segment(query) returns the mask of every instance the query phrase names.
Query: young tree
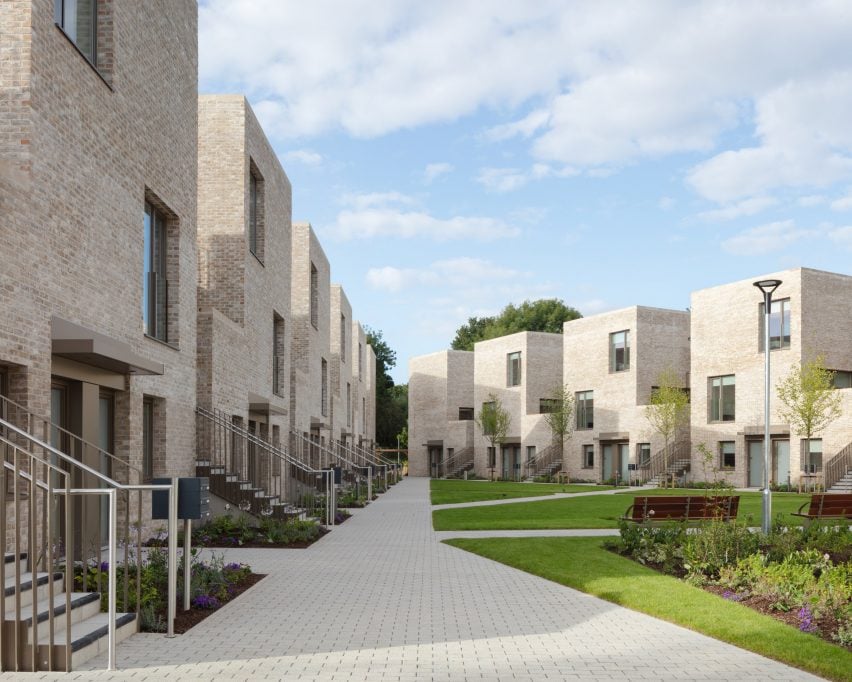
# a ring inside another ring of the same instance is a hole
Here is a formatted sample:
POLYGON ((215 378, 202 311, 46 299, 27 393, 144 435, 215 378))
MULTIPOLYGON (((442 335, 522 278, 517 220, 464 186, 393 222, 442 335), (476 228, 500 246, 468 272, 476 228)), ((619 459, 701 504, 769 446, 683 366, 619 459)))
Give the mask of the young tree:
POLYGON ((645 416, 652 428, 664 438, 664 488, 668 483, 668 464, 669 446, 676 434, 689 422, 689 394, 684 389, 676 372, 670 368, 662 371, 657 378, 657 387, 652 390, 649 403, 645 409, 645 416))
MULTIPOLYGON (((511 416, 503 407, 501 402, 495 393, 488 394, 488 399, 482 406, 481 410, 474 420, 484 436, 490 443, 496 458, 497 447, 505 441, 511 422, 511 416)), ((490 466, 493 479, 493 466, 490 466)))
POLYGON ((810 440, 841 415, 841 405, 842 399, 840 393, 834 390, 834 372, 825 368, 823 356, 817 356, 815 359, 793 366, 787 376, 780 380, 776 386, 776 391, 781 404, 778 410, 779 416, 789 424, 795 434, 805 439, 804 452, 807 458, 807 465, 811 464, 810 440))
POLYGON ((565 440, 571 437, 575 425, 574 416, 574 398, 566 385, 556 384, 547 399, 549 404, 549 411, 545 413, 544 418, 552 432, 553 440, 560 443, 560 455, 564 458, 564 448, 565 440))

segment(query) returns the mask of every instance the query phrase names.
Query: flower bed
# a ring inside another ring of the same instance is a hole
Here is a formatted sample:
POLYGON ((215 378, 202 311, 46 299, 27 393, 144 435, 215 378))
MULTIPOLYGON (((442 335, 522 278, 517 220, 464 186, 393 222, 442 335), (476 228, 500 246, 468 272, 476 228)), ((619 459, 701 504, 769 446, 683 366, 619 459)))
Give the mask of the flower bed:
POLYGON ((683 524, 643 525, 621 523, 621 540, 612 549, 663 572, 682 578, 720 596, 773 616, 805 632, 852 649, 852 532, 847 526, 813 525, 809 529, 790 528, 777 525, 768 536, 752 532, 743 524, 713 521, 689 533, 683 524))

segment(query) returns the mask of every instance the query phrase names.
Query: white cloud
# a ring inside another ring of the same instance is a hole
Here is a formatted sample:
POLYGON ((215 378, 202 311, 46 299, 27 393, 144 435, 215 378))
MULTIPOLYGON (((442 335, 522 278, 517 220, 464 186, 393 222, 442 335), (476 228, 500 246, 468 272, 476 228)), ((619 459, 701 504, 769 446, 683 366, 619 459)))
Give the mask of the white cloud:
POLYGON ((296 162, 307 166, 316 167, 322 164, 323 160, 322 155, 311 150, 307 149, 298 149, 284 153, 282 158, 284 162, 296 162))
POLYGON ((523 118, 517 121, 505 124, 501 124, 493 127, 486 131, 486 137, 493 141, 503 141, 518 136, 525 138, 529 138, 547 124, 550 117, 550 112, 546 109, 539 109, 531 112, 523 118))
POLYGON ((604 300, 599 298, 594 298, 580 302, 575 306, 577 310, 581 312, 584 316, 588 316, 608 311, 614 308, 604 300))
POLYGON ((434 180, 442 175, 448 174, 454 170, 454 166, 450 163, 442 162, 440 163, 432 163, 427 165, 424 171, 424 179, 427 184, 431 184, 434 180))
POLYGON ((836 211, 843 211, 852 210, 852 189, 843 197, 837 199, 830 204, 831 208, 836 211))
POLYGON ((676 200, 667 196, 665 196, 660 198, 658 202, 658 206, 661 210, 668 211, 672 209, 676 204, 676 200))
POLYGON ((461 257, 433 262, 428 268, 399 268, 388 266, 368 270, 366 277, 368 284, 375 289, 396 292, 406 288, 422 286, 462 289, 467 289, 485 284, 495 284, 529 277, 529 274, 501 266, 485 260, 467 257, 461 257))
POLYGON ((343 240, 383 237, 410 238, 420 237, 440 241, 467 239, 486 241, 514 237, 520 234, 519 229, 499 219, 479 216, 455 216, 448 218, 437 218, 422 210, 413 207, 414 199, 399 193, 392 192, 358 195, 346 195, 342 202, 352 207, 339 211, 335 223, 329 228, 332 235, 343 240))
POLYGON ((731 220, 739 217, 754 215, 772 206, 777 205, 778 201, 772 197, 762 196, 747 199, 713 210, 700 213, 698 217, 704 220, 711 221, 722 221, 731 220))
POLYGON ((852 250, 852 226, 843 226, 841 227, 831 229, 828 234, 829 238, 836 243, 847 248, 847 249, 852 250))
POLYGON ((797 229, 793 220, 774 222, 748 229, 722 242, 722 248, 733 255, 760 255, 781 250, 803 239, 819 235, 818 231, 797 229))
POLYGON ((518 169, 512 168, 483 168, 475 180, 488 189, 497 192, 506 192, 518 189, 529 182, 530 176, 518 169))
POLYGON ((797 204, 802 207, 806 207, 807 208, 817 206, 823 204, 826 200, 824 196, 820 195, 807 195, 801 197, 797 200, 797 204))

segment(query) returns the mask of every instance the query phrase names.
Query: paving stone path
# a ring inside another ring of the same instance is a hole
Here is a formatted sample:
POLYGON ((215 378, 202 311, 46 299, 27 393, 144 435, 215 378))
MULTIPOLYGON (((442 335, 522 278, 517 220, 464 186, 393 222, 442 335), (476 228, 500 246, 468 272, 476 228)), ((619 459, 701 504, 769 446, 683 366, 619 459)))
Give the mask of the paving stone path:
POLYGON ((118 647, 118 673, 105 673, 103 656, 92 660, 71 679, 187 680, 191 679, 386 680, 814 680, 810 675, 720 642, 440 543, 438 535, 431 529, 427 479, 407 479, 307 550, 226 550, 226 560, 246 561, 268 577, 186 634, 170 639, 151 634, 136 635, 118 647))

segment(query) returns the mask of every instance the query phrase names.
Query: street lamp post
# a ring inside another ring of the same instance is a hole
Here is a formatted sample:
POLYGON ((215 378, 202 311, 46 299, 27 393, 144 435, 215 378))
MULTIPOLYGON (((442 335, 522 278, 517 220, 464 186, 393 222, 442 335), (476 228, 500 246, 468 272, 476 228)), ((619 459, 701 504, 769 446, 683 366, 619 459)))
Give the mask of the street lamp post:
POLYGON ((782 282, 776 279, 771 279, 754 282, 754 286, 761 290, 764 297, 764 337, 763 341, 765 360, 765 385, 764 418, 764 486, 762 500, 762 530, 764 534, 769 534, 771 523, 771 502, 770 479, 771 454, 770 417, 770 329, 771 301, 773 293, 782 282))

